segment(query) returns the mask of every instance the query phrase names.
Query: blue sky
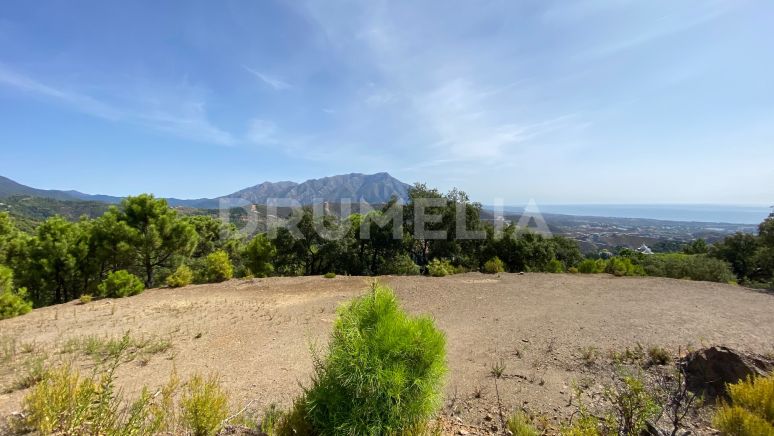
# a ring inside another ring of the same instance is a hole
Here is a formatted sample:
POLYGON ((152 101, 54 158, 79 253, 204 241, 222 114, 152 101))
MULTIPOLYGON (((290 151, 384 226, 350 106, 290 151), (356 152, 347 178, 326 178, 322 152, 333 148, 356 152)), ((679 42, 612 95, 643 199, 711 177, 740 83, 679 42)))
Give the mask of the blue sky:
POLYGON ((501 197, 508 204, 523 204, 531 198, 540 203, 707 203, 772 204, 774 198, 774 3, 768 1, 630 1, 620 0, 448 1, 66 1, 5 1, 0 9, 0 174, 32 186, 117 195, 147 192, 184 198, 220 196, 266 180, 302 180, 341 173, 386 171, 407 182, 422 181, 445 190, 456 185, 484 204, 501 197))

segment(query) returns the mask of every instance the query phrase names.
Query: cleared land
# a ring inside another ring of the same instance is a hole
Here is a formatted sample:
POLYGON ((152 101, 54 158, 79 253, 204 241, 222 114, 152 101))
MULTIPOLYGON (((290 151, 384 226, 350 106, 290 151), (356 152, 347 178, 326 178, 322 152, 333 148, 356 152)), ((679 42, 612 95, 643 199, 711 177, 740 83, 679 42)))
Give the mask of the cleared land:
MULTIPOLYGON (((599 389, 611 376, 610 354, 640 345, 665 347, 676 355, 680 350, 718 344, 763 354, 774 352, 774 296, 731 285, 656 278, 617 278, 605 275, 537 274, 503 274, 496 276, 471 273, 442 278, 385 276, 378 279, 392 287, 408 312, 431 314, 446 333, 449 368, 445 409, 446 425, 478 433, 496 423, 494 386, 489 374, 491 365, 502 360, 507 368, 499 389, 507 412, 523 407, 553 423, 570 416, 575 408, 569 403, 573 382, 599 389), (591 361, 582 357, 592 346, 598 356, 591 361)), ((0 417, 18 410, 26 390, 16 385, 34 355, 50 363, 72 360, 86 372, 94 365, 94 357, 89 355, 88 339, 120 338, 127 331, 138 345, 133 359, 119 367, 118 383, 127 395, 135 395, 143 385, 156 387, 165 383, 174 367, 182 378, 195 372, 219 374, 236 411, 249 403, 259 410, 273 401, 287 405, 301 390, 298 383, 307 383, 311 369, 310 343, 324 346, 338 305, 364 292, 371 279, 360 277, 301 277, 236 280, 214 285, 199 285, 176 289, 154 289, 132 298, 96 301, 83 305, 72 303, 40 309, 21 317, 0 322, 0 393, 0 417)))

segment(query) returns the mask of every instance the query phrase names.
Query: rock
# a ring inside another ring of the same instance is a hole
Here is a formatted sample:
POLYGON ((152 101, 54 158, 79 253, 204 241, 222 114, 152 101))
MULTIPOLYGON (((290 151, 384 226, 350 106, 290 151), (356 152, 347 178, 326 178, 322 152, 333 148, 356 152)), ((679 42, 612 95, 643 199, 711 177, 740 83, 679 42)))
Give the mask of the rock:
POLYGON ((486 414, 484 418, 484 420, 488 421, 492 421, 493 418, 491 414, 486 414))
POLYGON ((719 396, 726 396, 725 384, 730 383, 735 383, 746 378, 751 375, 756 376, 765 376, 774 370, 774 361, 758 355, 747 355, 727 347, 717 346, 696 351, 687 355, 680 363, 686 375, 686 383, 691 391, 709 398, 715 398, 719 396))
POLYGON ((461 435, 467 435, 470 433, 467 430, 461 429, 459 431, 458 429, 458 434, 461 435))

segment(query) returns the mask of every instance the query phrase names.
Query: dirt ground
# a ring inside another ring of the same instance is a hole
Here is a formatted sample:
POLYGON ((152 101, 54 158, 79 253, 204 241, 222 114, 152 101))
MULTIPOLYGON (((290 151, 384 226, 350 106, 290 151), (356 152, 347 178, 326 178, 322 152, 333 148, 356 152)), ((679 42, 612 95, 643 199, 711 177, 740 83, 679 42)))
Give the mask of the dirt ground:
MULTIPOLYGON (((431 314, 447 335, 448 372, 444 418, 455 426, 450 433, 484 433, 498 424, 494 383, 489 375, 491 366, 501 361, 506 367, 499 389, 506 412, 523 408, 550 427, 569 417, 576 408, 570 403, 573 385, 579 383, 599 390, 611 374, 609 353, 637 347, 663 346, 675 354, 692 348, 720 344, 751 352, 770 353, 774 350, 774 296, 731 285, 656 278, 620 278, 604 275, 539 274, 503 274, 496 276, 471 273, 442 278, 385 276, 378 279, 392 287, 408 312, 431 314), (598 350, 598 361, 585 362, 582 350, 598 350)), ((309 379, 311 368, 310 344, 325 345, 338 305, 364 292, 371 279, 360 277, 300 277, 238 280, 212 285, 196 285, 178 289, 151 289, 136 297, 47 307, 18 318, 0 321, 0 346, 17 350, 0 368, 0 417, 19 410, 27 389, 10 390, 20 370, 25 349, 46 350, 49 361, 60 359, 69 339, 88 336, 119 337, 126 332, 135 337, 168 341, 169 346, 119 367, 118 383, 126 395, 134 395, 143 386, 161 386, 174 368, 182 378, 194 373, 219 374, 236 411, 247 405, 260 410, 273 401, 287 406, 309 379)), ((80 366, 89 368, 89 356, 75 357, 80 366)))

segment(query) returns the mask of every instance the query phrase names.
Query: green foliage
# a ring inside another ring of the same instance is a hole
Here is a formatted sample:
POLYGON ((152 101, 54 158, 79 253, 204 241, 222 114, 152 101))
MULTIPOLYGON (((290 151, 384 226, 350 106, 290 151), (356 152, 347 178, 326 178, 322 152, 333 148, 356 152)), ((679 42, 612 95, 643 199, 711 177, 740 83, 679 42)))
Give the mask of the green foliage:
POLYGON ((672 362, 672 357, 668 350, 661 347, 656 346, 648 348, 648 365, 666 365, 672 362))
POLYGON ((210 283, 221 282, 233 278, 233 267, 228 255, 225 251, 219 250, 208 255, 205 259, 205 264, 203 274, 204 281, 210 283))
POLYGON ((756 278, 756 273, 758 256, 761 246, 759 239, 753 235, 740 232, 725 238, 722 242, 714 244, 710 250, 710 255, 715 258, 722 260, 730 264, 734 274, 741 280, 748 280, 756 278))
POLYGON ((683 253, 688 254, 707 254, 709 251, 709 247, 705 239, 701 238, 694 240, 687 244, 683 249, 683 253))
POLYGON ((325 273, 323 277, 327 279, 332 279, 336 277, 336 274, 332 272, 325 273))
POLYGON ((14 289, 12 270, 0 264, 0 320, 15 317, 29 313, 32 309, 32 304, 26 300, 26 288, 14 289))
POLYGON ((544 272, 553 273, 561 273, 565 272, 564 269, 564 264, 560 261, 557 259, 551 259, 553 260, 549 261, 544 270, 544 272))
POLYGON ((272 262, 276 256, 277 251, 271 240, 264 234, 259 234, 250 241, 245 248, 242 255, 244 262, 248 269, 254 276, 261 277, 265 277, 271 274, 274 270, 272 262))
POLYGON ((194 277, 193 272, 189 266, 183 264, 178 267, 175 272, 167 277, 165 281, 167 285, 172 288, 184 287, 192 283, 194 277))
POLYGON ((734 276, 728 264, 721 260, 703 255, 691 255, 673 253, 669 254, 657 254, 646 256, 643 261, 642 265, 647 275, 665 277, 727 283, 734 280, 734 276))
POLYGON ((0 320, 15 317, 29 313, 32 309, 32 304, 25 299, 24 294, 16 292, 4 292, 0 293, 0 320))
POLYGON ((646 274, 642 266, 633 264, 631 259, 627 257, 620 257, 616 256, 609 259, 604 271, 609 274, 612 274, 618 277, 627 276, 641 276, 646 274))
POLYGON ((660 410, 654 399, 647 390, 641 375, 625 375, 614 385, 606 388, 603 394, 604 399, 610 403, 612 409, 609 421, 619 435, 636 436, 644 429, 646 421, 657 415, 660 410))
POLYGON ((513 436, 540 436, 542 433, 535 428, 527 417, 523 413, 519 412, 512 415, 507 422, 507 427, 513 436))
POLYGON ((606 265, 604 261, 599 262, 599 260, 589 259, 585 259, 579 264, 577 268, 580 273, 587 274, 594 274, 603 272, 606 265), (602 266, 602 268, 599 267, 602 266))
POLYGON ((736 436, 774 435, 774 374, 767 377, 750 378, 727 386, 731 404, 723 404, 718 410, 713 421, 715 426, 725 434, 736 436))
POLYGON ((111 363, 104 367, 100 367, 89 377, 81 376, 72 366, 64 366, 50 370, 41 370, 38 381, 23 401, 24 412, 21 430, 32 431, 42 435, 81 434, 112 436, 149 436, 157 434, 181 434, 214 435, 227 415, 227 399, 214 378, 206 380, 196 375, 186 384, 187 388, 179 402, 175 400, 180 383, 174 371, 167 383, 153 393, 144 387, 138 397, 130 401, 122 397, 115 387, 114 374, 128 345, 127 341, 122 341, 123 347, 118 349, 111 363), (177 403, 179 410, 174 410, 177 403))
POLYGON ((427 266, 429 275, 433 277, 443 277, 448 275, 452 275, 455 273, 455 269, 448 260, 444 259, 439 259, 435 258, 427 266))
POLYGON ((420 268, 411 258, 408 254, 402 253, 394 256, 385 263, 382 270, 383 274, 404 276, 419 275, 420 273, 420 268))
POLYGON ((210 436, 218 433, 228 415, 228 397, 221 388, 218 381, 215 377, 204 378, 196 374, 189 381, 180 403, 182 411, 182 420, 185 427, 190 433, 196 436, 210 436))
POLYGON ((430 317, 412 318, 400 309, 392 290, 375 283, 370 294, 356 299, 340 309, 325 358, 317 358, 312 386, 306 392, 304 407, 308 420, 319 434, 347 434, 370 435, 398 434, 425 423, 441 404, 443 375, 446 371, 444 334, 437 329, 430 317))
POLYGON ((484 265, 483 272, 489 274, 494 274, 501 273, 505 271, 505 266, 503 262, 499 258, 495 256, 487 261, 484 265))
POLYGON ((118 271, 109 273, 106 278, 98 287, 98 294, 100 297, 115 298, 121 298, 136 295, 144 291, 143 282, 136 276, 123 269, 118 271))
POLYGON ((109 213, 117 213, 119 220, 125 223, 131 230, 130 244, 136 248, 135 264, 138 269, 144 273, 145 286, 149 288, 153 286, 156 274, 163 268, 168 268, 173 263, 175 256, 190 256, 198 243, 198 236, 193 225, 179 218, 176 211, 170 208, 164 199, 156 199, 153 195, 143 194, 136 197, 128 197, 122 201, 120 211, 112 209, 109 213))
POLYGON ((90 294, 84 294, 79 297, 80 304, 87 304, 93 301, 93 296, 90 294))

